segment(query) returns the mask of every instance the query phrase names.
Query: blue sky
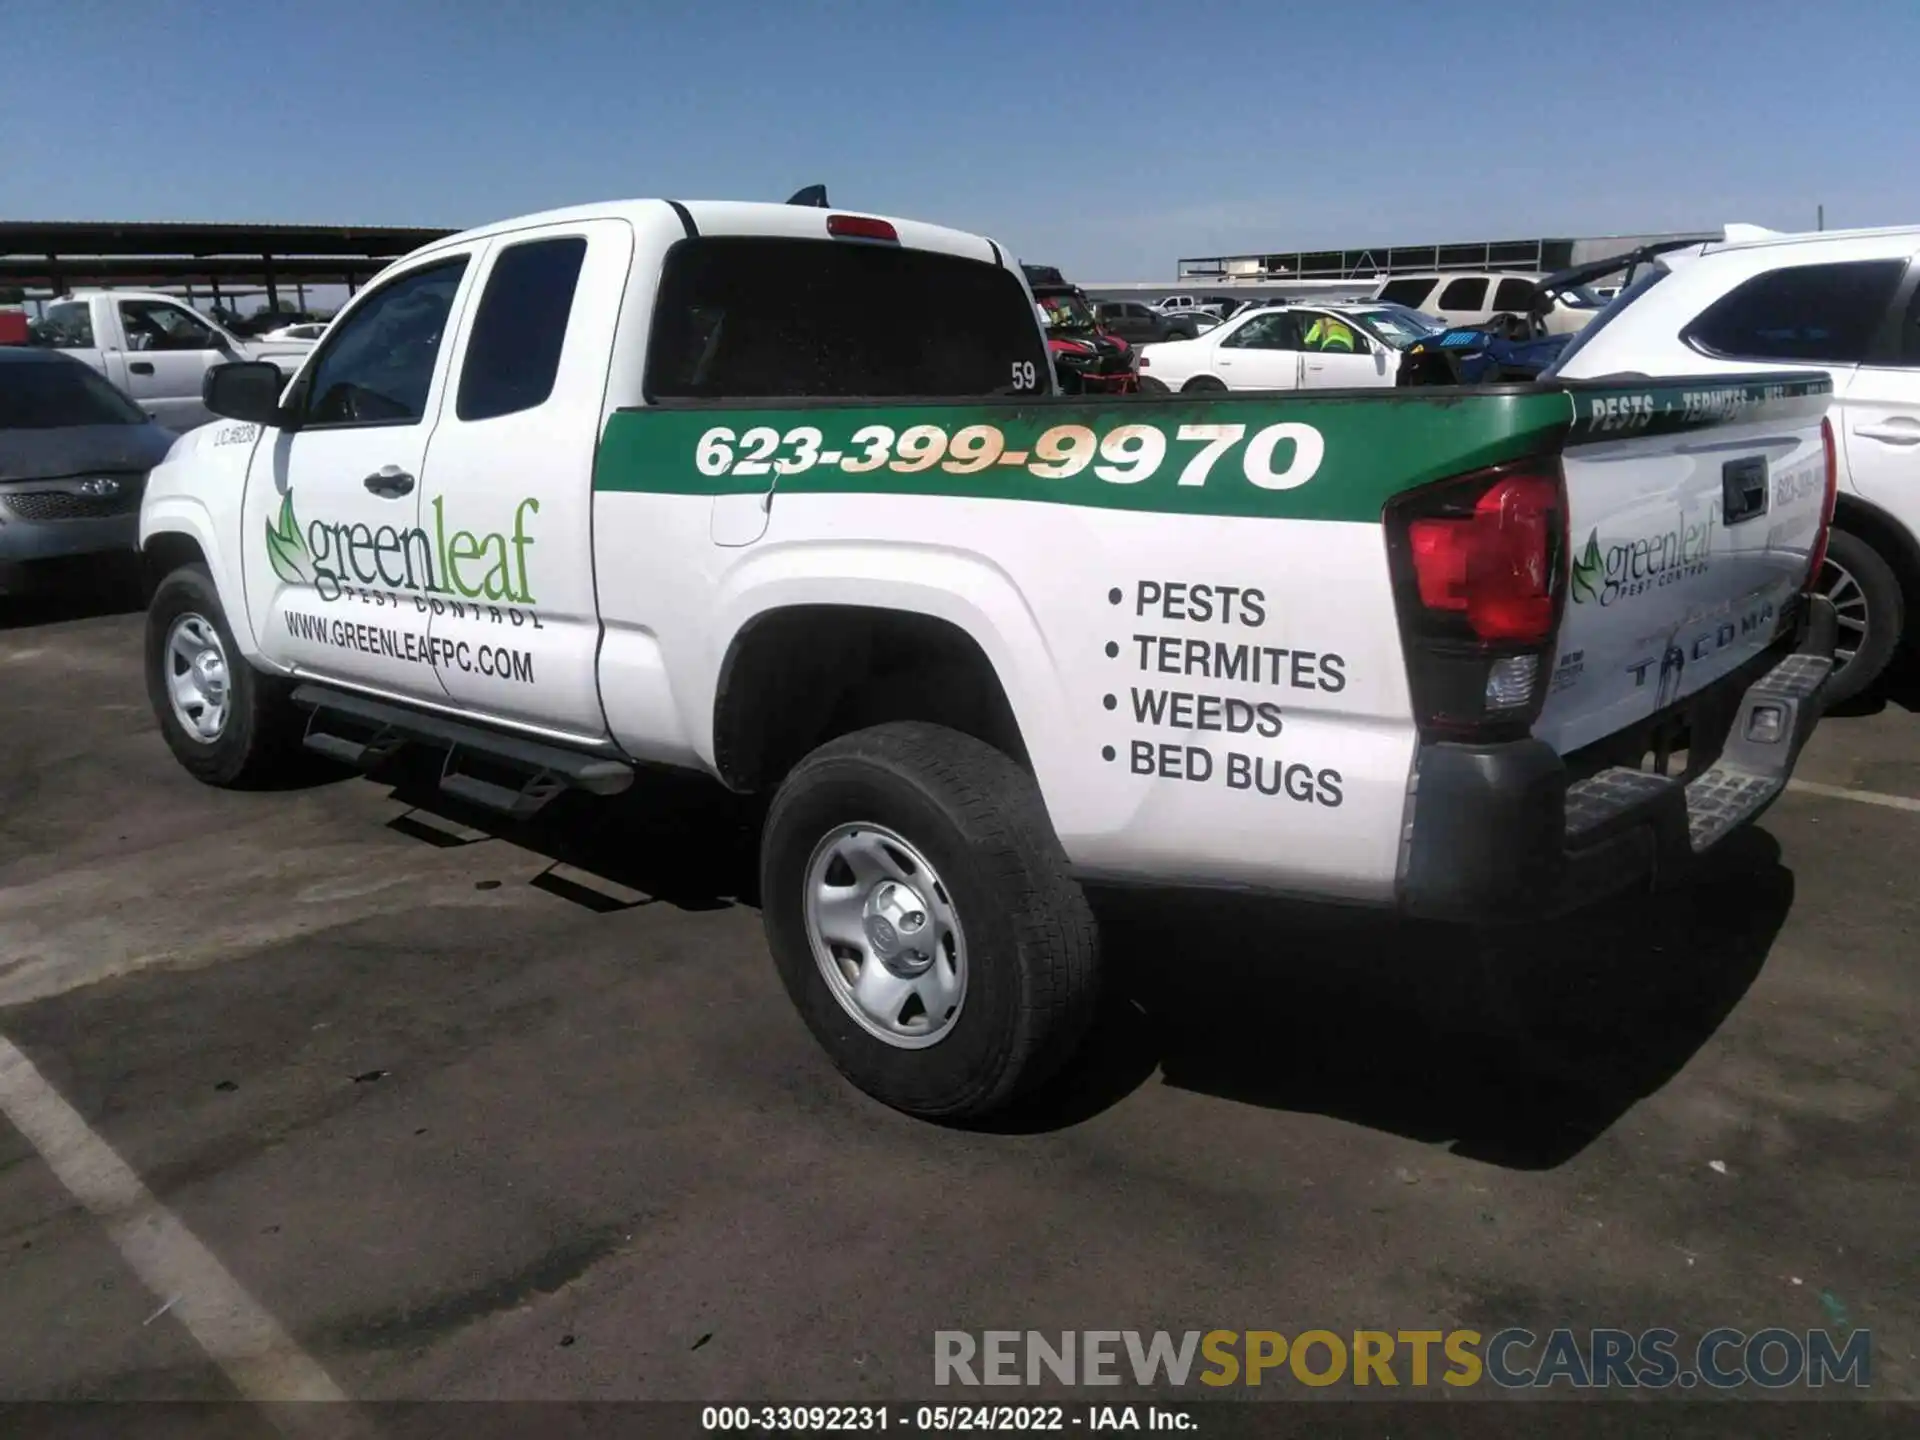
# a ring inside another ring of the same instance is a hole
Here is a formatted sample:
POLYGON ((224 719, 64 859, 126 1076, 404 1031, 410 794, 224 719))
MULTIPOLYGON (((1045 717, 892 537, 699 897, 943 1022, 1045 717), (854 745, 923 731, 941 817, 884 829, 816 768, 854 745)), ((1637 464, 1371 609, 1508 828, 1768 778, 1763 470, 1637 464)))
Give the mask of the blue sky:
POLYGON ((1082 281, 1170 278, 1176 257, 1248 250, 1713 227, 1730 220, 1807 229, 1824 202, 1828 226, 1920 222, 1920 6, 1909 0, 1696 0, 1496 6, 1355 0, 1072 4, 960 3, 605 3, 601 0, 320 0, 234 4, 164 0, 0 0, 7 77, 0 87, 0 215, 24 219, 324 221, 462 226, 551 206, 625 195, 781 199, 804 183, 824 180, 836 202, 989 232, 1029 261, 1059 264, 1082 281))

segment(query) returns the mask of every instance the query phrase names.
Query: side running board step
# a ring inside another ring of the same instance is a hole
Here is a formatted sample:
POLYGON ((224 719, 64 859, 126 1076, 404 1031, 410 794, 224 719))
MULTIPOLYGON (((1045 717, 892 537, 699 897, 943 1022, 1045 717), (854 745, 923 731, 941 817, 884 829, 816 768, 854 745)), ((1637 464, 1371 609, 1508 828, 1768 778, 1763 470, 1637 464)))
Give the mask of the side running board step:
POLYGON ((599 795, 619 794, 631 785, 635 771, 625 762, 308 682, 293 690, 293 702, 311 711, 304 741, 307 749, 362 769, 388 757, 409 742, 447 750, 440 786, 443 792, 468 802, 522 818, 536 812, 564 789, 575 788, 599 795), (463 751, 487 768, 507 772, 510 778, 478 775, 456 768, 463 751))

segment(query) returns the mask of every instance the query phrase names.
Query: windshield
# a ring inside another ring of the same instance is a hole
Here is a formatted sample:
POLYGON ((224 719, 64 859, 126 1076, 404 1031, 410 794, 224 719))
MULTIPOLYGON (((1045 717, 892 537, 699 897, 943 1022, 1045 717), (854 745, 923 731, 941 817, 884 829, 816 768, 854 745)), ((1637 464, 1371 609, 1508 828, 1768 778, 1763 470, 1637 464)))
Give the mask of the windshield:
POLYGON ((1566 365, 1577 355, 1620 313, 1637 298, 1672 272, 1656 259, 1639 272, 1633 282, 1617 294, 1591 322, 1574 337, 1541 378, 1548 378, 1562 373, 1566 365))
POLYGON ((1044 324, 1049 331, 1068 333, 1092 333, 1097 327, 1094 315, 1084 298, 1072 293, 1037 295, 1036 301, 1044 324))
POLYGON ((1436 332, 1417 319, 1414 312, 1382 309, 1351 312, 1353 316, 1373 335, 1395 349, 1403 349, 1419 338, 1436 332))
POLYGON ((53 363, 11 362, 0 367, 0 430, 42 430, 98 425, 136 425, 147 423, 147 415, 83 363, 62 360, 53 363))

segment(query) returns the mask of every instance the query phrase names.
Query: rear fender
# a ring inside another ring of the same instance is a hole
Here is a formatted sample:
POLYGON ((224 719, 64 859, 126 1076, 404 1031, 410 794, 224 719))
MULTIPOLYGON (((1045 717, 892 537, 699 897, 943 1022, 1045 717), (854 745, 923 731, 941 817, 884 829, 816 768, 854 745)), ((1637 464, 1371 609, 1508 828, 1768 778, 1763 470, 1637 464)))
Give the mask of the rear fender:
POLYGON ((1056 666, 1032 609, 1009 574, 981 555, 940 547, 889 543, 885 548, 829 542, 782 545, 751 554, 725 576, 715 598, 715 652, 708 663, 681 677, 690 725, 705 763, 714 764, 713 714, 724 658, 747 627, 772 611, 801 606, 865 607, 923 615, 955 625, 978 644, 1001 684, 1044 793, 1066 740, 1061 727, 1067 704, 1056 666))

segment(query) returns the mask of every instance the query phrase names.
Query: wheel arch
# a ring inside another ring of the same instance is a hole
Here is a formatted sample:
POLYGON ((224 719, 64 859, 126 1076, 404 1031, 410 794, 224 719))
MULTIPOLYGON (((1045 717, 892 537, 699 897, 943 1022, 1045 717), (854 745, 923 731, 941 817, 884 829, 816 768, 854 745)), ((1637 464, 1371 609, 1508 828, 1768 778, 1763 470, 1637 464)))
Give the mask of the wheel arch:
MULTIPOLYGON (((1854 536, 1871 547, 1886 560, 1900 586, 1907 615, 1912 617, 1920 607, 1920 542, 1899 520, 1879 506, 1843 489, 1836 497, 1834 526, 1854 536)), ((1912 640, 1902 637, 1910 645, 1912 640)))
POLYGON ((895 552, 872 558, 893 573, 864 573, 854 557, 829 562, 828 574, 786 576, 742 593, 717 672, 711 706, 713 767, 729 787, 745 791, 767 788, 810 749, 849 730, 892 720, 925 720, 959 729, 1000 749, 1034 772, 1059 706, 1056 673, 1037 623, 1009 577, 975 558, 928 551, 906 558, 895 552), (896 572, 904 558, 919 572, 913 579, 896 572))
POLYGON ((218 539, 213 519, 206 506, 194 497, 176 494, 149 500, 141 515, 141 555, 151 584, 157 584, 181 565, 202 562, 212 575, 230 630, 243 653, 250 661, 261 658, 248 607, 240 564, 229 561, 218 539))

